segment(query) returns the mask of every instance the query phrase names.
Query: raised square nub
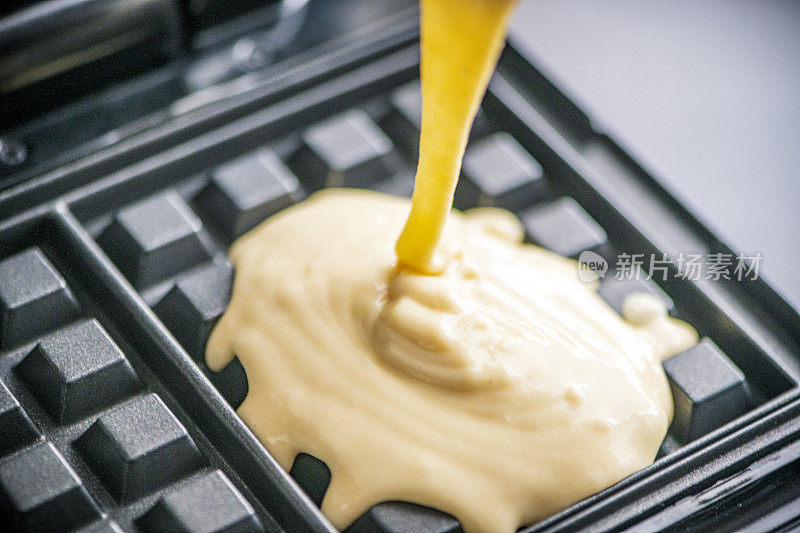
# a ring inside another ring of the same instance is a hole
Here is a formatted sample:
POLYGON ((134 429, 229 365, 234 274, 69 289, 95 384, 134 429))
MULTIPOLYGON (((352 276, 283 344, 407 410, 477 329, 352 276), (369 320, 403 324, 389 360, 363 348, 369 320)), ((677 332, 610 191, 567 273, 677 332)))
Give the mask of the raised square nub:
POLYGON ((176 481, 198 469, 203 461, 195 444, 183 426, 156 394, 152 393, 132 399, 100 416, 74 443, 91 467, 116 499, 121 502, 130 502, 155 490, 176 481))
POLYGON ((268 217, 291 205, 300 198, 302 194, 298 180, 271 150, 262 150, 217 168, 213 173, 210 182, 197 196, 196 202, 202 215, 206 215, 227 238, 234 239, 251 229, 268 217))
POLYGON ((31 340, 76 318, 79 313, 78 305, 66 283, 50 262, 38 248, 30 248, 0 262, 0 348, 9 348, 31 340))
POLYGON ((382 124, 384 128, 398 144, 401 148, 414 157, 418 152, 422 110, 422 98, 420 85, 417 81, 403 86, 394 91, 390 98, 390 109, 382 124))
POLYGON ((684 443, 696 439, 729 422, 752 408, 753 401, 743 373, 719 348, 711 339, 704 338, 695 346, 664 361, 663 366, 670 383, 675 407, 673 420, 670 432, 676 440, 684 443))
POLYGON ((386 158, 392 151, 394 145, 363 110, 352 110, 326 120, 310 128, 303 134, 301 147, 294 153, 288 161, 290 168, 313 189, 319 189, 325 187, 364 187, 371 183, 383 180, 390 176, 390 171, 386 164, 386 158))
POLYGON ((136 525, 142 530, 148 532, 175 531, 219 533, 233 533, 262 532, 263 528, 258 520, 252 507, 221 471, 217 470, 199 476, 164 494, 149 511, 136 521, 136 525))
POLYGON ((212 329, 227 307, 230 297, 234 270, 228 262, 220 264, 213 264, 198 270, 180 281, 154 306, 154 310, 173 335, 194 359, 202 360, 205 350, 205 346, 212 329))
POLYGON ((522 213, 521 218, 527 235, 534 243, 561 255, 569 257, 577 257, 582 251, 589 250, 600 253, 603 249, 607 239, 605 232, 589 214, 573 199, 569 197, 563 197, 555 201, 543 205, 535 206, 522 213))
POLYGON ((6 531, 27 531, 34 532, 67 531, 100 517, 99 509, 72 468, 52 444, 43 442, 26 448, 0 461, 0 522, 7 527, 6 531))
POLYGON ((544 187, 544 173, 538 162, 508 133, 498 133, 468 148, 464 158, 462 172, 464 179, 460 181, 456 193, 456 202, 459 207, 491 206, 516 209, 529 204, 540 195, 544 187))
POLYGON ((0 383, 0 437, 0 456, 4 455, 35 440, 38 436, 39 432, 16 398, 1 380, 0 383))
POLYGON ((139 387, 136 374, 125 356, 96 320, 90 320, 67 327, 43 338, 37 345, 14 369, 39 401, 57 422, 72 422, 108 406, 132 394, 139 387))
POLYGON ((194 266, 210 257, 210 253, 200 234, 202 224, 179 195, 170 190, 132 205, 118 212, 114 219, 98 238, 98 242, 117 266, 135 287, 140 290, 194 266))

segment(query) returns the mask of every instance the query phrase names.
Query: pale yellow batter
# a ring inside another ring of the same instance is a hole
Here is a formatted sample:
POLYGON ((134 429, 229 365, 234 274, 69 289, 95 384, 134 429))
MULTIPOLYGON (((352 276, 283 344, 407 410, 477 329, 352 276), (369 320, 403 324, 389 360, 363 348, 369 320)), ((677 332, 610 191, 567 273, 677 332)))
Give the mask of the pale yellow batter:
POLYGON ((328 190, 273 217, 237 241, 230 252, 236 271, 231 304, 212 334, 207 349, 208 366, 218 370, 238 355, 247 373, 250 392, 238 412, 274 456, 287 470, 300 451, 316 456, 329 466, 333 477, 321 509, 341 529, 377 502, 403 500, 437 508, 457 516, 467 532, 511 532, 604 488, 652 462, 672 417, 672 398, 659 361, 696 343, 694 329, 669 317, 657 298, 642 294, 629 298, 623 305, 624 320, 598 297, 594 286, 579 281, 576 263, 522 243, 522 229, 511 213, 487 209, 448 216, 469 128, 499 53, 514 0, 422 0, 422 69, 423 117, 419 163, 413 202, 365 191, 328 190))
POLYGON ((598 297, 593 286, 578 281, 576 263, 519 241, 521 232, 513 216, 501 211, 451 215, 440 250, 448 267, 438 277, 397 270, 393 243, 409 212, 409 201, 366 191, 326 190, 268 220, 236 243, 230 253, 236 269, 232 301, 208 343, 208 366, 219 370, 237 354, 246 370, 251 390, 238 413, 287 470, 300 451, 322 459, 331 469, 332 481, 321 508, 337 527, 345 527, 372 505, 386 500, 405 500, 441 509, 458 517, 466 531, 507 532, 541 518, 624 477, 652 462, 669 424, 673 405, 660 360, 695 343, 696 334, 689 326, 667 318, 664 309, 645 296, 625 308, 634 322, 624 321, 598 297))

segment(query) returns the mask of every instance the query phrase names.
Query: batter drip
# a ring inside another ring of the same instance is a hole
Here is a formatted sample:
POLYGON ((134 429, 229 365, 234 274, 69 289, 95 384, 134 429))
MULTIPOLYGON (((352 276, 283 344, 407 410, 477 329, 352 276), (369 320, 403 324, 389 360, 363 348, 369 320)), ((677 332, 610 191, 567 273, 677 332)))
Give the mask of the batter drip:
POLYGON ((407 200, 365 191, 331 189, 277 215, 237 241, 230 252, 236 273, 231 304, 212 334, 207 351, 208 366, 219 370, 237 354, 247 372, 250 390, 238 413, 284 468, 289 469, 299 451, 322 459, 331 468, 332 480, 321 510, 341 529, 379 501, 404 500, 437 508, 457 516, 466 531, 511 532, 605 487, 652 462, 672 417, 672 401, 660 359, 691 346, 696 340, 694 329, 670 318, 656 299, 641 296, 625 309, 629 319, 625 321, 597 296, 594 286, 578 281, 576 263, 520 241, 522 231, 512 214, 498 210, 479 210, 472 214, 451 214, 438 250, 446 266, 439 276, 428 276, 397 268, 393 244, 411 208, 407 200))

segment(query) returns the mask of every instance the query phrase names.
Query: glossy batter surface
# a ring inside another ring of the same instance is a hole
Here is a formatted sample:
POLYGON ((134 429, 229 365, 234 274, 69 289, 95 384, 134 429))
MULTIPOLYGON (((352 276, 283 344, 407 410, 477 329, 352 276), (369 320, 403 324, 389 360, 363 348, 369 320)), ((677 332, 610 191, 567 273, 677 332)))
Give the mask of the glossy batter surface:
POLYGON ((212 334, 206 357, 211 369, 220 369, 236 354, 249 376, 249 394, 238 412, 274 456, 288 470, 298 452, 306 452, 326 462, 333 478, 321 508, 337 527, 344 528, 373 504, 394 499, 415 502, 454 514, 468 532, 511 532, 605 487, 651 463, 671 421, 672 401, 660 360, 695 343, 697 334, 689 327, 669 318, 655 299, 642 296, 625 307, 625 321, 598 297, 593 286, 578 280, 576 263, 520 241, 522 232, 513 214, 495 209, 450 215, 439 249, 445 269, 435 277, 397 268, 393 244, 410 211, 409 201, 367 191, 330 190, 278 214, 236 242, 230 254, 236 271, 231 304, 212 334))

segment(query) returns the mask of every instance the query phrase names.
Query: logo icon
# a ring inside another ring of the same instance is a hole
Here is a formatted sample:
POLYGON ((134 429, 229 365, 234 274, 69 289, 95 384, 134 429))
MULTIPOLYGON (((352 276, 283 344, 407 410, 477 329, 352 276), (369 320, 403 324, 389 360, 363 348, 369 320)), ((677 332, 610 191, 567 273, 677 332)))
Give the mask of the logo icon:
POLYGON ((608 263, 603 257, 596 253, 588 250, 581 253, 578 258, 578 276, 581 281, 588 283, 592 282, 604 277, 608 269, 608 263))

